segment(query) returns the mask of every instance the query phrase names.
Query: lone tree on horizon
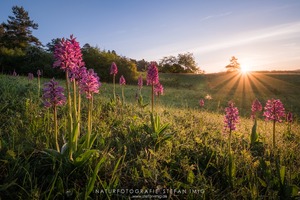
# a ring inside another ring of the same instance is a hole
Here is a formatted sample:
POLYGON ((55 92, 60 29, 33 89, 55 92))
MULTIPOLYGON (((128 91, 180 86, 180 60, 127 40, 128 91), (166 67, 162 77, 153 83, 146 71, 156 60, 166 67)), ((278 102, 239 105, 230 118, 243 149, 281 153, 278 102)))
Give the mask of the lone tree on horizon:
POLYGON ((239 71, 241 69, 240 64, 237 60, 239 60, 234 56, 233 55, 230 61, 230 64, 225 67, 226 69, 227 67, 227 71, 230 72, 239 71))

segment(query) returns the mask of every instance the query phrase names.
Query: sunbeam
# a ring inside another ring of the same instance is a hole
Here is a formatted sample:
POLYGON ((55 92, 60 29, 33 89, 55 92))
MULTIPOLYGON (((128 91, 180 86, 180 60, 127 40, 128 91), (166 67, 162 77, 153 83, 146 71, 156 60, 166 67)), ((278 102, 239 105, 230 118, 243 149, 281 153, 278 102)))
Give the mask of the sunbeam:
MULTIPOLYGON (((218 75, 210 75, 208 78, 208 88, 210 89, 209 93, 212 94, 213 98, 219 102, 220 108, 229 100, 233 100, 237 106, 241 108, 241 114, 249 116, 251 110, 247 109, 248 106, 250 106, 255 98, 259 98, 262 103, 271 98, 279 98, 283 100, 286 104, 293 105, 297 104, 298 100, 297 96, 297 92, 300 88, 297 84, 292 84, 284 80, 289 78, 284 76, 285 79, 277 79, 275 74, 268 74, 257 72, 250 72, 246 73, 236 72, 234 73, 226 73, 218 75)), ((290 75, 291 79, 297 79, 297 77, 290 75)))

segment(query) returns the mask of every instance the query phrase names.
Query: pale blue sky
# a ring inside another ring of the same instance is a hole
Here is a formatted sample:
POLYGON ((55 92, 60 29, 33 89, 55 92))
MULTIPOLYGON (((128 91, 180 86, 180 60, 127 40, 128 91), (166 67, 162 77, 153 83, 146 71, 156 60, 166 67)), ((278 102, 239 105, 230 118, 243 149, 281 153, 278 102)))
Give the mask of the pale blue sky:
POLYGON ((23 6, 29 13, 32 20, 39 24, 39 29, 33 33, 44 45, 54 38, 69 37, 70 33, 75 35, 82 46, 86 43, 108 50, 115 50, 118 54, 135 59, 144 59, 148 61, 157 61, 166 56, 189 52, 193 53, 200 68, 208 72, 224 71, 232 55, 236 56, 241 64, 245 65, 254 70, 261 70, 300 69, 300 1, 296 0, 218 0, 203 1, 199 0, 107 0, 53 0, 49 1, 33 0, 0 0, 0 22, 6 21, 12 13, 11 9, 13 5, 23 6))

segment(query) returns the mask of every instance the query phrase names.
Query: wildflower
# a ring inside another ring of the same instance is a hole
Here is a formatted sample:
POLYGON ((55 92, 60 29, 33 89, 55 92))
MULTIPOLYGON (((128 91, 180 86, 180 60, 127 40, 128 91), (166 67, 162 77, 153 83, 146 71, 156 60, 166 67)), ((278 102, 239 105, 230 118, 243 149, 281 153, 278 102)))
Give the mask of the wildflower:
POLYGON ((206 100, 212 100, 212 96, 209 94, 208 93, 205 97, 206 100))
POLYGON ((92 68, 87 71, 87 72, 82 74, 83 76, 80 81, 79 84, 81 92, 81 93, 85 93, 88 100, 88 116, 87 125, 88 127, 86 141, 86 148, 91 148, 90 138, 91 134, 92 126, 92 121, 93 101, 93 94, 99 92, 99 88, 101 85, 99 78, 92 68))
POLYGON ((229 128, 228 148, 228 152, 229 158, 228 163, 228 167, 229 181, 231 185, 234 177, 234 168, 235 162, 234 164, 234 159, 233 155, 231 151, 231 146, 232 130, 234 130, 236 129, 236 125, 239 121, 239 113, 237 107, 234 107, 234 103, 231 101, 228 102, 228 107, 225 108, 226 113, 224 121, 225 125, 224 127, 225 129, 229 128))
POLYGON ((116 62, 113 62, 110 69, 110 74, 116 75, 118 73, 118 69, 116 64, 114 63, 116 62))
POLYGON ((227 127, 230 131, 232 130, 236 130, 236 125, 239 121, 239 112, 237 107, 234 107, 234 103, 230 101, 228 103, 228 107, 225 108, 226 115, 225 116, 224 122, 225 124, 225 130, 227 127))
POLYGON ((110 69, 110 74, 113 74, 113 94, 114 100, 116 100, 115 85, 115 77, 118 72, 118 69, 116 64, 114 63, 116 62, 113 62, 110 69))
POLYGON ((15 70, 13 72, 13 76, 17 76, 17 74, 15 70))
POLYGON ((204 107, 204 100, 202 99, 200 99, 199 102, 200 107, 204 107))
POLYGON ((40 78, 41 74, 42 74, 40 70, 37 70, 37 74, 38 88, 38 98, 40 98, 40 86, 41 88, 40 83, 40 78))
POLYGON ((275 123, 278 122, 282 122, 282 117, 285 117, 285 110, 283 105, 279 99, 275 100, 276 99, 270 99, 272 100, 268 100, 265 107, 264 108, 265 112, 264 110, 263 116, 265 116, 265 120, 267 121, 269 120, 273 121, 273 147, 275 150, 276 146, 275 131, 275 123))
POLYGON ((257 116, 257 112, 262 111, 262 106, 258 99, 255 99, 252 104, 251 113, 251 119, 255 120, 254 121, 253 127, 252 128, 251 135, 250 140, 251 138, 251 145, 254 145, 256 141, 257 143, 258 137, 258 135, 256 131, 257 127, 257 119, 256 121, 257 116))
POLYGON ((65 70, 71 71, 76 68, 78 68, 84 66, 84 63, 82 59, 82 55, 81 50, 79 44, 73 36, 72 34, 69 39, 65 39, 63 38, 59 43, 55 45, 54 55, 55 61, 53 65, 53 67, 61 67, 59 68, 65 71, 67 71, 65 70))
POLYGON ((262 111, 262 106, 258 99, 255 99, 252 104, 252 108, 251 109, 252 113, 251 114, 251 118, 254 119, 256 118, 256 112, 261 111, 262 111))
POLYGON ((32 73, 28 73, 28 80, 33 80, 34 79, 34 75, 32 73))
POLYGON ((71 71, 69 76, 71 81, 73 82, 73 81, 77 82, 77 83, 82 81, 82 79, 86 76, 87 72, 87 71, 86 67, 79 67, 81 68, 76 68, 71 71))
POLYGON ((157 96, 162 95, 163 95, 164 91, 164 90, 163 86, 159 83, 157 83, 154 88, 154 91, 157 96))
POLYGON ((138 79, 138 86, 140 90, 141 90, 141 89, 143 85, 143 79, 141 75, 140 75, 138 79))
POLYGON ((65 104, 66 100, 66 98, 64 95, 64 88, 58 85, 58 82, 55 81, 54 78, 49 82, 44 84, 44 90, 43 88, 44 93, 43 96, 44 102, 44 106, 48 108, 51 107, 61 106, 65 104))
POLYGON ((119 83, 122 87, 123 85, 122 90, 122 106, 125 102, 124 89, 124 87, 125 83, 126 85, 126 81, 123 75, 122 75, 119 80, 119 83))
POLYGON ((91 98, 93 93, 97 93, 99 92, 99 88, 101 85, 99 78, 96 73, 95 74, 93 69, 89 69, 82 79, 81 83, 80 81, 80 86, 81 92, 86 94, 86 98, 90 99, 91 98))
POLYGON ((148 68, 147 75, 147 85, 151 85, 152 86, 151 95, 151 109, 153 114, 154 106, 154 85, 158 84, 159 82, 158 70, 156 66, 155 62, 151 62, 148 68))
POLYGON ((66 103, 66 99, 63 92, 64 92, 64 88, 58 85, 58 82, 55 81, 54 78, 49 82, 44 84, 44 92, 43 96, 44 102, 45 107, 49 108, 52 107, 53 109, 54 128, 55 138, 56 148, 59 153, 60 149, 59 151, 58 135, 58 129, 57 110, 57 106, 61 106, 65 104, 66 103))
POLYGON ((41 71, 39 70, 37 70, 37 74, 39 78, 41 75, 41 71))
POLYGON ((119 80, 119 84, 121 85, 125 85, 126 83, 126 81, 123 75, 122 75, 119 80))
POLYGON ((293 122, 293 114, 290 112, 288 112, 286 116, 286 122, 291 123, 293 122))
POLYGON ((151 62, 151 63, 148 68, 147 75, 147 85, 157 85, 155 84, 159 83, 158 69, 157 68, 155 62, 151 62))
POLYGON ((284 107, 282 103, 279 99, 276 100, 274 99, 270 100, 268 100, 265 107, 264 106, 264 111, 263 116, 265 116, 265 120, 267 121, 269 120, 277 122, 282 122, 282 118, 285 117, 285 111, 284 107))
POLYGON ((142 92, 143 82, 143 78, 141 74, 138 78, 138 89, 136 93, 135 97, 138 102, 138 105, 142 108, 143 108, 143 104, 144 106, 143 101, 142 92))

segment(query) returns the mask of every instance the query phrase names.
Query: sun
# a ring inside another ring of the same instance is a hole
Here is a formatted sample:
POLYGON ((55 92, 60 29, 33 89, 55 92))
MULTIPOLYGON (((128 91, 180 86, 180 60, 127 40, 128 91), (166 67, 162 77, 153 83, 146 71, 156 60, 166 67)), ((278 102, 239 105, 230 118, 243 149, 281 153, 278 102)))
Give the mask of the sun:
POLYGON ((243 73, 244 74, 249 72, 250 70, 249 66, 245 65, 244 65, 242 66, 241 67, 241 73, 243 73))

